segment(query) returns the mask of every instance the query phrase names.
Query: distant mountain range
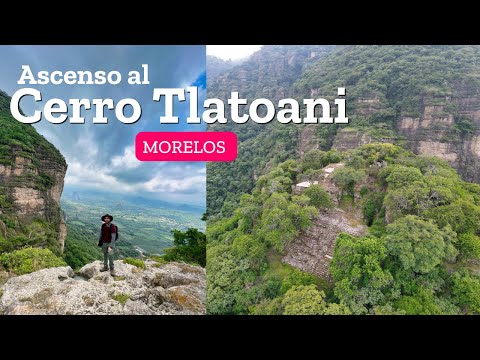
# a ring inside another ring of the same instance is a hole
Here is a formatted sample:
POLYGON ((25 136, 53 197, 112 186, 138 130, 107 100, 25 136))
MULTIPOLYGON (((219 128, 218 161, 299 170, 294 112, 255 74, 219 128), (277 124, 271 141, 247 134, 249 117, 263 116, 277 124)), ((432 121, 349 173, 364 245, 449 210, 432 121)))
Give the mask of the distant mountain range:
POLYGON ((181 210, 189 212, 200 212, 200 214, 204 212, 204 207, 200 206, 183 203, 177 203, 151 198, 128 194, 119 194, 94 190, 87 190, 71 187, 66 185, 61 199, 78 200, 88 199, 92 200, 99 197, 108 201, 115 205, 120 204, 124 201, 134 204, 155 208, 168 208, 174 210, 181 210))

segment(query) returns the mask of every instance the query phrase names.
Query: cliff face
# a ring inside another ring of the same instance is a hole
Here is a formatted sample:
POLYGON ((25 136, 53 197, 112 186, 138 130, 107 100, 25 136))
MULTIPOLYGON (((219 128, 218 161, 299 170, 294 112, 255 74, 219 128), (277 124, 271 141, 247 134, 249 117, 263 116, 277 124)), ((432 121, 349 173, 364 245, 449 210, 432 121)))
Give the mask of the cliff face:
MULTIPOLYGON (((348 93, 347 114, 351 123, 344 129, 337 128, 332 147, 342 151, 355 148, 369 142, 388 142, 397 144, 411 150, 417 154, 435 156, 445 160, 458 171, 465 181, 480 182, 480 84, 479 80, 480 68, 478 61, 480 57, 480 47, 476 46, 357 46, 353 47, 340 47, 328 57, 324 58, 306 70, 295 84, 304 97, 310 94, 327 95, 334 86, 345 85, 348 93)), ((319 141, 322 135, 312 134, 312 142, 319 141)))
MULTIPOLYGON (((27 225, 36 219, 45 223, 55 231, 59 246, 57 250, 62 251, 66 235, 66 227, 60 208, 60 199, 63 189, 67 165, 61 153, 30 125, 22 124, 12 117, 9 110, 10 98, 4 93, 0 91, 0 219, 0 223, 10 223, 11 235, 22 226, 27 225)), ((3 236, 8 238, 9 234, 6 232, 3 236)))
POLYGON ((480 183, 480 88, 476 89, 473 94, 466 93, 460 87, 452 97, 448 96, 440 99, 427 99, 422 106, 421 116, 416 117, 402 116, 398 121, 397 130, 407 137, 407 146, 417 154, 436 156, 447 161, 461 174, 463 179, 467 181, 480 183))

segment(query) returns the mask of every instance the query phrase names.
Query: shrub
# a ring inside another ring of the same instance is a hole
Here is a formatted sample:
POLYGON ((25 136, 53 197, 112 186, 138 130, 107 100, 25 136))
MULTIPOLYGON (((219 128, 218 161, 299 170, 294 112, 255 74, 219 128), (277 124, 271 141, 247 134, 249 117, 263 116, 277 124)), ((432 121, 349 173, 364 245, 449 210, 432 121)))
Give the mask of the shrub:
POLYGON ((129 258, 125 258, 123 261, 124 263, 129 264, 135 266, 139 268, 145 269, 145 265, 144 261, 143 261, 139 259, 129 258))
POLYGON ((149 257, 151 258, 150 259, 154 261, 160 265, 166 264, 170 262, 163 257, 164 256, 158 255, 153 255, 149 257))
POLYGON ((25 249, 13 251, 13 252, 4 254, 0 256, 0 264, 10 271, 11 271, 18 275, 27 274, 45 268, 49 268, 63 266, 67 265, 62 259, 54 255, 49 249, 25 248, 25 249))

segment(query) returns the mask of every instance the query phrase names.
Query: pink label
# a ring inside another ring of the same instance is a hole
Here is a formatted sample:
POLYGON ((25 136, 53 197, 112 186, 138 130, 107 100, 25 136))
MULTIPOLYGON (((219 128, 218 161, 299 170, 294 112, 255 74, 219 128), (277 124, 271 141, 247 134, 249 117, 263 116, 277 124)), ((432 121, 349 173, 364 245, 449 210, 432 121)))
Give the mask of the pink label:
POLYGON ((237 136, 231 132, 141 132, 137 134, 135 141, 135 151, 137 159, 141 161, 199 161, 222 162, 229 162, 235 160, 237 156, 237 136))

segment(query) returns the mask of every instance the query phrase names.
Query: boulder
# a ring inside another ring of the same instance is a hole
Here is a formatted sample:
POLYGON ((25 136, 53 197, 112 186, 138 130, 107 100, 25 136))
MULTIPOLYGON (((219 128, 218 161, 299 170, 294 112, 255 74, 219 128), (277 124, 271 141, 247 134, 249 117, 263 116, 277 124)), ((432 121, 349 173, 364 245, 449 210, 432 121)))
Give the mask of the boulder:
POLYGON ((160 264, 150 260, 145 261, 145 269, 141 269, 117 259, 115 263, 115 277, 111 276, 109 272, 99 272, 104 263, 97 261, 86 265, 76 273, 69 267, 61 267, 45 269, 29 274, 10 278, 0 289, 0 313, 9 314, 128 314, 132 315, 205 314, 206 298, 206 283, 205 268, 174 262, 166 264, 160 264))

